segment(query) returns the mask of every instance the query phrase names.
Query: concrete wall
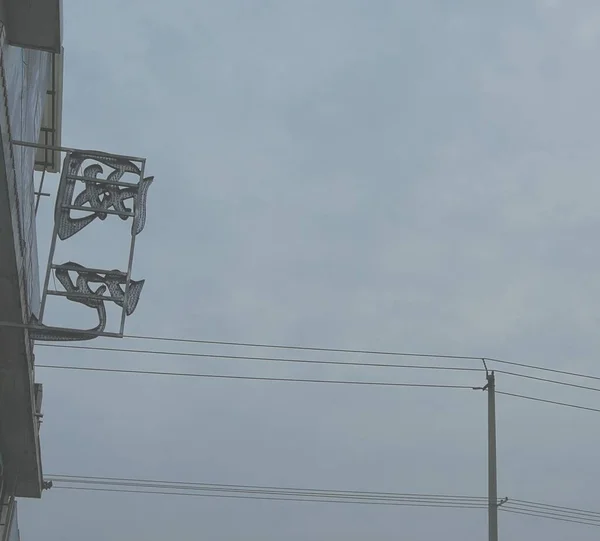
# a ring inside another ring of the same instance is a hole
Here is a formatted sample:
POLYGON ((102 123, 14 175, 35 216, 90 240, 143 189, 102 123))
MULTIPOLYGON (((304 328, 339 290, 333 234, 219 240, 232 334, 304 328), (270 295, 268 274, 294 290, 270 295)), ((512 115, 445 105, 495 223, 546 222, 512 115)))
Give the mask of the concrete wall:
POLYGON ((18 524, 17 502, 14 500, 12 508, 12 517, 10 517, 9 528, 7 537, 5 541, 20 541, 20 534, 18 524))
MULTIPOLYGON (((10 131, 12 139, 35 143, 38 142, 47 90, 50 82, 52 57, 50 53, 5 45, 3 53, 5 74, 7 86, 7 101, 10 131)), ((29 311, 37 315, 40 302, 40 287, 36 229, 35 225, 34 204, 35 202, 33 176, 36 149, 20 146, 14 146, 13 151, 18 209, 20 242, 23 249, 22 261, 18 262, 23 275, 29 311)))
MULTIPOLYGON (((41 115, 41 103, 44 98, 50 72, 50 58, 47 53, 11 47, 6 42, 2 28, 0 47, 0 242, 0 320, 18 324, 28 324, 39 303, 39 270, 37 260, 36 233, 34 211, 33 162, 34 150, 11 144, 11 140, 22 138, 33 142, 37 141, 41 115)), ((40 498, 41 494, 42 474, 39 441, 39 426, 36 417, 32 344, 25 329, 19 327, 1 326, 0 334, 0 448, 5 464, 5 477, 15 486, 16 496, 40 498)))

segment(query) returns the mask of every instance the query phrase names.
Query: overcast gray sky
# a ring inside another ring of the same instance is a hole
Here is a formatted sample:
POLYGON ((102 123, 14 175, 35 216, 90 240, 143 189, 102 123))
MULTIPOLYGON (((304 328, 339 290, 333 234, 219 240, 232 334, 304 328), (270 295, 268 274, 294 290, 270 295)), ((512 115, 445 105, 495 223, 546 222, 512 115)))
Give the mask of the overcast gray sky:
MULTIPOLYGON (((139 238, 134 277, 148 280, 136 313, 128 321, 128 333, 488 356, 598 374, 600 283, 598 278, 600 75, 600 5, 596 1, 356 0, 104 0, 64 0, 65 59, 63 145, 145 156, 156 180, 150 191, 147 227, 139 238)), ((43 460, 45 474, 99 475, 224 483, 303 486, 313 488, 486 495, 486 396, 480 392, 207 380, 36 370, 44 388, 43 460)), ((483 539, 486 534, 486 511, 389 508, 56 491, 45 493, 42 501, 22 501, 20 519, 23 540, 74 541, 197 539, 271 541, 483 539)), ((596 509, 598 414, 498 396, 499 495, 596 509)), ((276 376, 483 384, 484 375, 189 360, 37 348, 36 362, 276 376)), ((501 514, 502 539, 597 540, 595 528, 501 514)), ((599 407, 597 394, 498 375, 498 389, 599 407)), ((80 243, 72 258, 83 263, 111 249, 112 227, 106 220, 104 243, 80 243)), ((53 207, 46 200, 39 216, 40 244, 46 243, 53 207)), ((265 352, 189 346, 185 351, 261 354, 265 352)), ((96 345, 140 347, 142 343, 103 341, 96 345)))

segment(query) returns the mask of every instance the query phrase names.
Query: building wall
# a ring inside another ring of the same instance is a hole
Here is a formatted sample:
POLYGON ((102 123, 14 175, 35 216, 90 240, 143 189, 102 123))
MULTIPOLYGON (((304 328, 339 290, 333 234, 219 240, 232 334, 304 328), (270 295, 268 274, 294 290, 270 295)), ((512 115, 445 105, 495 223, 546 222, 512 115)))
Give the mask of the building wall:
MULTIPOLYGON (((47 89, 50 82, 52 58, 51 54, 47 52, 5 45, 3 52, 4 67, 6 82, 6 104, 8 111, 10 135, 11 139, 34 143, 38 143, 47 89)), ((20 264, 24 284, 26 288, 26 299, 31 313, 38 314, 40 299, 39 267, 34 209, 35 201, 33 175, 36 149, 15 145, 13 149, 16 189, 18 201, 19 232, 22 249, 22 260, 20 264)))
MULTIPOLYGON (((38 314, 40 301, 40 282, 35 221, 34 168, 36 150, 18 145, 15 141, 38 143, 46 98, 52 76, 53 53, 61 52, 61 0, 0 0, 0 300, 0 321, 8 322, 0 328, 0 448, 4 468, 2 479, 11 490, 4 495, 5 501, 13 501, 15 496, 39 498, 42 492, 42 471, 39 442, 39 421, 36 416, 39 406, 35 401, 39 388, 35 384, 32 342, 25 327, 30 323, 32 314, 38 314)), ((9 523, 0 516, 0 541, 6 541, 9 523)), ((10 529, 10 541, 18 538, 18 528, 10 529)))
POLYGON ((10 517, 9 528, 7 534, 6 541, 20 541, 20 534, 18 524, 17 502, 14 501, 12 507, 12 516, 10 517))
MULTIPOLYGON (((4 27, 0 27, 0 255, 0 320, 18 324, 28 324, 40 301, 34 204, 33 167, 35 150, 12 144, 14 140, 37 142, 42 114, 42 106, 49 83, 51 59, 48 53, 10 46, 6 43, 4 27)), ((17 496, 38 498, 41 494, 42 477, 39 441, 39 424, 36 416, 32 344, 24 328, 5 326, 0 331, 0 377, 3 391, 0 397, 0 449, 5 466, 5 475, 17 496)))

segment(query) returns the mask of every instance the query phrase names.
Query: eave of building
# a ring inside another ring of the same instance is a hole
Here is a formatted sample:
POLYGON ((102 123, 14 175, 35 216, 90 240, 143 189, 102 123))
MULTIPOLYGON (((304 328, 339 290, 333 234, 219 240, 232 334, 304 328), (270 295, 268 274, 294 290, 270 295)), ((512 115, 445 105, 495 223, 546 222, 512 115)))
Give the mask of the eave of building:
POLYGON ((6 39, 10 45, 26 48, 42 50, 55 53, 60 53, 62 44, 62 0, 0 0, 0 19, 6 27, 6 39))

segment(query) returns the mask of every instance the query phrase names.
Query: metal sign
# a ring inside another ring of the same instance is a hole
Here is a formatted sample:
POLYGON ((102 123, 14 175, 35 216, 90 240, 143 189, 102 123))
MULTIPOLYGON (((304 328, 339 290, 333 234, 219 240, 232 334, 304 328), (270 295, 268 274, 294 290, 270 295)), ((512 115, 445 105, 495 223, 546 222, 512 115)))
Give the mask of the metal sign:
POLYGON ((54 227, 42 295, 39 317, 32 316, 30 335, 35 340, 70 341, 88 340, 101 336, 123 337, 125 319, 135 311, 145 280, 131 280, 136 237, 143 231, 146 218, 146 198, 148 190, 153 181, 153 177, 144 177, 145 159, 128 157, 92 151, 69 150, 64 159, 55 208, 54 227), (125 221, 131 220, 131 235, 128 264, 125 271, 92 268, 73 262, 55 262, 57 242, 69 239, 96 221, 103 221, 113 216, 125 221), (59 296, 96 310, 98 322, 95 327, 87 329, 66 328, 49 326, 44 321, 44 313, 48 296, 59 296), (109 301, 121 307, 121 318, 119 332, 107 332, 107 314, 105 305, 109 301), (58 282, 53 290, 49 287, 52 273, 58 282), (134 183, 122 179, 126 173, 128 179, 137 179, 134 183))

